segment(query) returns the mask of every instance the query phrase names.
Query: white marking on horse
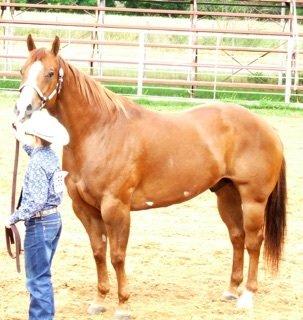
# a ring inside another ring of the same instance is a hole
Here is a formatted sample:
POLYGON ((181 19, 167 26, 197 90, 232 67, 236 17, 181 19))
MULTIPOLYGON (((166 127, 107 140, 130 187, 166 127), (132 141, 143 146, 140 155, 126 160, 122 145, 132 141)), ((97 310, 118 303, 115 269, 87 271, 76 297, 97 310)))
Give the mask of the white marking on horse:
POLYGON ((36 91, 32 88, 37 86, 37 79, 39 74, 43 68, 43 65, 41 61, 35 61, 31 66, 29 69, 28 73, 28 77, 25 82, 31 86, 25 86, 22 90, 18 99, 16 103, 17 109, 19 112, 18 119, 20 120, 24 118, 27 106, 31 104, 36 93, 36 91))
POLYGON ((223 298, 226 300, 234 300, 238 299, 238 296, 229 291, 225 291, 223 294, 223 298))
POLYGON ((190 193, 189 191, 184 191, 184 196, 187 197, 191 194, 190 193))
POLYGON ((172 167, 174 166, 174 160, 173 159, 169 159, 169 166, 172 167))
POLYGON ((242 309, 249 309, 253 308, 253 292, 249 291, 250 290, 245 289, 242 294, 239 298, 237 302, 237 308, 242 309))
POLYGON ((37 78, 40 72, 43 68, 43 65, 41 61, 35 61, 31 66, 29 69, 28 73, 28 77, 27 82, 34 84, 32 85, 37 85, 37 78))
POLYGON ((149 206, 153 206, 154 203, 152 201, 148 201, 145 203, 149 206))
POLYGON ((105 234, 102 234, 102 241, 105 242, 106 242, 107 238, 105 234))

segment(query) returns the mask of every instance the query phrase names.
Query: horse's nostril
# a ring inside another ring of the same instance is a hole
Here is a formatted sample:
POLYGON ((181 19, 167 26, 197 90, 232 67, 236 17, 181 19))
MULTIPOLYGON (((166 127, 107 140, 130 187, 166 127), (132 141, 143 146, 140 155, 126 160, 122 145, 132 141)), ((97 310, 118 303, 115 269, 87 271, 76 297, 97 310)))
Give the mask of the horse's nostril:
POLYGON ((33 108, 31 104, 29 104, 26 108, 26 115, 30 115, 32 112, 33 108))
POLYGON ((15 115, 18 116, 19 116, 20 112, 17 107, 18 106, 15 106, 14 111, 15 115))

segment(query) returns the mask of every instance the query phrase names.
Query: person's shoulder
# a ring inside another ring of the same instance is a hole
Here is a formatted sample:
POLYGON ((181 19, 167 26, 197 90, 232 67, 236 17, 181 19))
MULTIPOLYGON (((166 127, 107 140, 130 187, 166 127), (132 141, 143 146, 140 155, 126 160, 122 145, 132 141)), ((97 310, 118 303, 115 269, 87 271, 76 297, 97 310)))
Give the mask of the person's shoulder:
POLYGON ((40 165, 44 170, 48 171, 54 167, 57 167, 59 162, 59 159, 55 152, 50 148, 43 148, 39 150, 38 150, 36 154, 34 154, 33 160, 35 164, 40 165))
POLYGON ((33 171, 38 170, 42 168, 44 168, 45 161, 44 157, 41 154, 33 152, 32 156, 30 158, 29 165, 28 167, 30 171, 33 171))
POLYGON ((52 147, 43 147, 45 148, 40 148, 37 153, 37 157, 45 159, 53 159, 57 158, 57 156, 53 149, 50 148, 52 147))
POLYGON ((43 154, 43 156, 45 160, 46 161, 51 164, 57 166, 59 162, 59 158, 55 152, 52 148, 48 147, 43 154))

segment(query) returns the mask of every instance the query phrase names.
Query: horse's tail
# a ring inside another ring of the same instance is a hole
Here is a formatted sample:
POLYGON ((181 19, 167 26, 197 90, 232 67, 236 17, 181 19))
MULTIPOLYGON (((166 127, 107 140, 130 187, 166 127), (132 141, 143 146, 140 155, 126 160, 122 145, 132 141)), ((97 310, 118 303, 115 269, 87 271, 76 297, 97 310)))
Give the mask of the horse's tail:
POLYGON ((286 202, 287 198, 286 179, 286 164, 283 156, 283 160, 278 181, 274 189, 270 195, 267 204, 265 214, 265 230, 264 253, 265 259, 267 263, 275 273, 278 271, 279 264, 283 250, 284 241, 286 225, 286 202))

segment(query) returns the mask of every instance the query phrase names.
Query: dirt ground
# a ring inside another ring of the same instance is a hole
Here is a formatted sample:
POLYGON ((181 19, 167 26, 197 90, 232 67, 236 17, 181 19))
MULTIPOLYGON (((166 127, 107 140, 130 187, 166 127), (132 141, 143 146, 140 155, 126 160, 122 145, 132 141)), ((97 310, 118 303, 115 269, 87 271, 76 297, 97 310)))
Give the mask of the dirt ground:
MULTIPOLYGON (((284 256, 278 276, 274 277, 265 270, 263 260, 260 264, 259 279, 259 291, 255 299, 255 309, 249 312, 237 311, 234 302, 225 302, 221 300, 221 293, 227 288, 230 275, 232 251, 226 229, 217 212, 215 195, 207 192, 190 201, 170 207, 133 213, 127 260, 127 271, 131 291, 130 306, 134 318, 142 320, 160 320, 177 319, 188 320, 209 319, 220 320, 239 319, 296 320, 303 319, 303 217, 302 213, 303 201, 303 146, 302 131, 303 115, 295 116, 264 116, 279 132, 284 143, 288 170, 288 231, 284 256)), ((64 229, 53 267, 53 277, 57 310, 56 320, 81 320, 112 319, 117 300, 115 275, 112 267, 109 263, 111 291, 107 299, 108 311, 103 315, 91 317, 86 314, 86 310, 96 291, 96 272, 88 238, 82 226, 73 213, 68 195, 61 209, 63 219, 64 229)), ((20 274, 16 274, 14 261, 9 258, 6 252, 3 231, 0 235, 0 320, 20 320, 27 319, 28 296, 25 289, 24 271, 20 274)), ((0 107, 0 203, 1 207, 0 218, 4 219, 5 215, 9 214, 10 193, 13 153, 13 139, 7 123, 10 114, 7 107, 0 107)), ((22 178, 26 162, 26 157, 22 154, 19 182, 22 178)), ((18 227, 23 230, 21 222, 18 227)))

